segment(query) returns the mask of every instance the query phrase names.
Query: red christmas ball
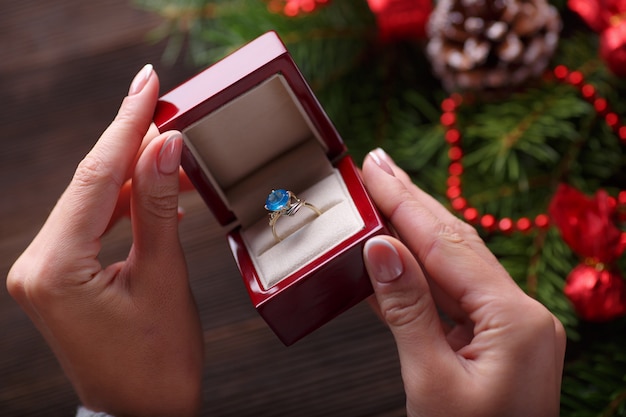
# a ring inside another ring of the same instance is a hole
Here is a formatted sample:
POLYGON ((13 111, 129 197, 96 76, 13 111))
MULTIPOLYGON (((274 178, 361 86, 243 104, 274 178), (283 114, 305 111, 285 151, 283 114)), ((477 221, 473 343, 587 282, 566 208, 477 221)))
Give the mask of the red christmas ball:
POLYGON ((626 20, 620 20, 617 24, 610 26, 601 33, 600 42, 600 54, 602 58, 606 63, 610 70, 616 75, 622 77, 626 77, 626 20))
POLYGON ((592 29, 600 34, 600 55, 611 71, 617 75, 622 77, 626 76, 626 0, 568 0, 568 4, 569 8, 578 14, 592 29))
POLYGON ((596 322, 608 321, 626 314, 626 287, 623 279, 617 271, 604 268, 600 265, 581 264, 572 270, 568 276, 564 290, 565 295, 570 299, 578 315, 585 320, 596 322))
POLYGON ((432 0, 367 0, 370 10, 375 14, 381 40, 386 42, 391 41, 409 39, 421 39, 425 37, 426 27, 429 17, 433 7, 432 0))
POLYGON ((593 197, 587 196, 569 185, 561 184, 551 202, 549 208, 550 215, 554 223, 559 229, 564 240, 572 250, 582 258, 593 259, 606 264, 614 263, 621 255, 625 249, 621 241, 622 231, 616 226, 616 210, 615 205, 610 204, 610 198, 604 190, 599 190, 593 197))

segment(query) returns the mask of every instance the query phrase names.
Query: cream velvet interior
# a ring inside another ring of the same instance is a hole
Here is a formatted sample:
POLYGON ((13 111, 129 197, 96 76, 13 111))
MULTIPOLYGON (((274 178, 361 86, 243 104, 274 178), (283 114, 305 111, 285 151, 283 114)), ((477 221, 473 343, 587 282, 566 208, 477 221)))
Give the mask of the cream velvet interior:
POLYGON ((185 142, 228 207, 235 214, 242 231, 242 236, 255 265, 263 286, 267 289, 362 229, 364 224, 340 174, 330 163, 323 143, 283 77, 277 74, 253 89, 231 101, 183 131, 185 142), (283 239, 279 242, 275 241, 269 223, 268 213, 264 208, 265 199, 272 189, 287 189, 319 208, 323 214, 319 216, 304 206, 293 216, 281 216, 276 225, 277 234, 283 239))

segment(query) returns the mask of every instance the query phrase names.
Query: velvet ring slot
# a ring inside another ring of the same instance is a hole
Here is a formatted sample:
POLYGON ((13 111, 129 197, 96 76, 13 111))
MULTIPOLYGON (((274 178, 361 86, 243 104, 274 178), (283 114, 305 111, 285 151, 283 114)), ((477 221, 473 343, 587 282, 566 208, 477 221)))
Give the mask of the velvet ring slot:
POLYGON ((276 242, 267 223, 267 215, 250 227, 242 231, 242 236, 253 257, 253 261, 258 270, 263 287, 267 289, 330 249, 363 229, 364 223, 352 201, 340 176, 335 172, 297 195, 313 203, 321 210, 322 214, 318 217, 314 212, 301 209, 296 216, 288 217, 283 216, 277 225, 283 238, 280 242, 276 242))

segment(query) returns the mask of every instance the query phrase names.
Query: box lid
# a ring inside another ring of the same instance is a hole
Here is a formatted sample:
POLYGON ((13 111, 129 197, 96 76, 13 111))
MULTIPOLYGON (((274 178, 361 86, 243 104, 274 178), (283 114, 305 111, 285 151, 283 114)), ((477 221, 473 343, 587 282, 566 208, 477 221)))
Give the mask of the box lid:
MULTIPOLYGON (((157 104, 154 120, 160 131, 173 130, 183 131, 276 75, 280 75, 290 90, 300 109, 306 116, 316 133, 316 137, 323 143, 328 159, 334 161, 345 153, 346 148, 342 140, 276 33, 271 31, 252 41, 161 97, 157 104)), ((185 147, 182 158, 182 166, 221 225, 227 225, 236 221, 236 216, 230 209, 220 189, 206 174, 191 150, 185 147)))

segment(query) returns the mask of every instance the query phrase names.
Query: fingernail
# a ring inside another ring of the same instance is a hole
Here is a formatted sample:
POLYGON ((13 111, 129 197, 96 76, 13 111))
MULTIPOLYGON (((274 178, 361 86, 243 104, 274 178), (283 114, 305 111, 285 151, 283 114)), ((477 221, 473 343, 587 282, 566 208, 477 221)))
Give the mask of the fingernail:
POLYGON ((386 153, 382 149, 378 148, 369 152, 369 155, 376 164, 384 171, 391 176, 395 176, 391 167, 385 160, 386 153))
POLYGON ((177 131, 167 138, 163 144, 158 157, 158 168, 161 173, 167 175, 172 174, 178 171, 180 163, 180 158, 182 146, 182 135, 177 131))
POLYGON ((381 159, 387 163, 387 164, 391 165, 393 161, 392 159, 387 152, 383 149, 379 147, 373 150, 379 157, 381 159))
POLYGON ((393 281, 400 277, 404 270, 399 254, 394 246, 385 239, 374 237, 367 241, 364 248, 365 255, 368 263, 368 269, 373 278, 377 281, 383 283, 388 283, 393 281))
POLYGON ((128 95, 134 95, 140 93, 143 89, 147 83, 152 74, 153 70, 153 66, 150 64, 146 64, 137 74, 134 78, 131 84, 128 95))

